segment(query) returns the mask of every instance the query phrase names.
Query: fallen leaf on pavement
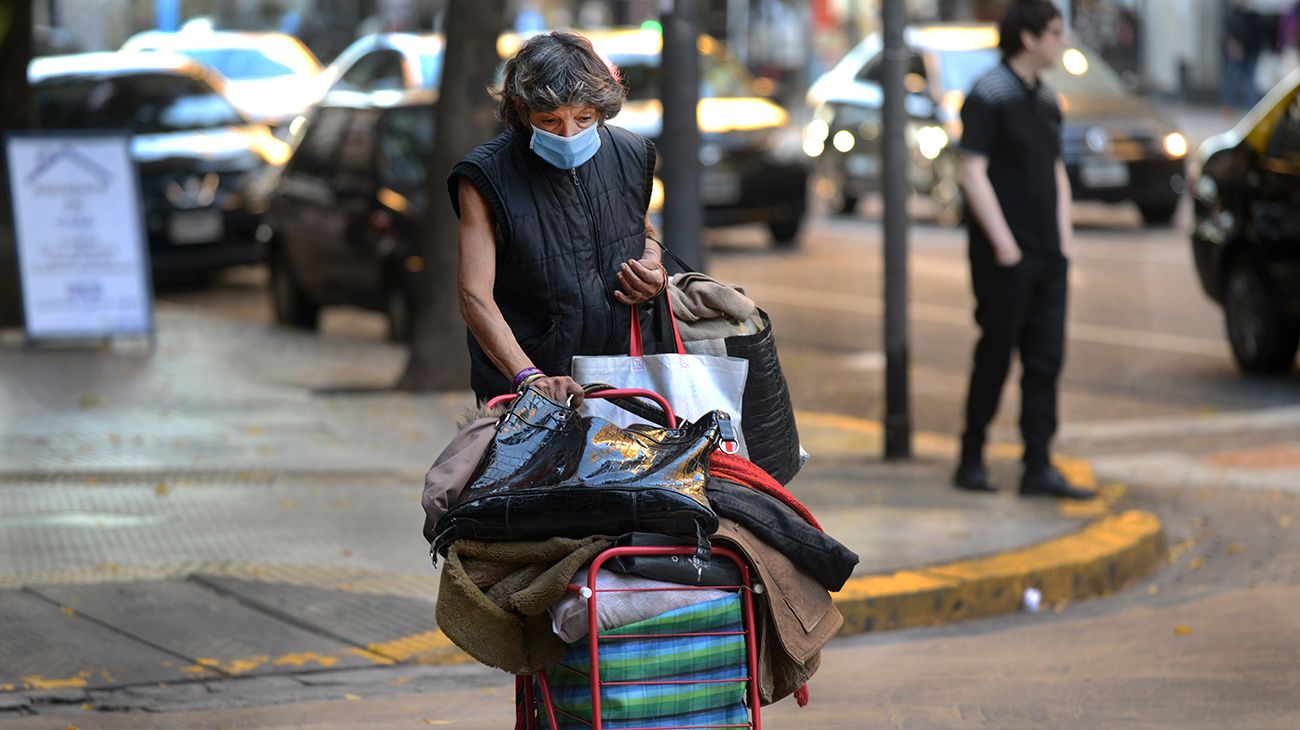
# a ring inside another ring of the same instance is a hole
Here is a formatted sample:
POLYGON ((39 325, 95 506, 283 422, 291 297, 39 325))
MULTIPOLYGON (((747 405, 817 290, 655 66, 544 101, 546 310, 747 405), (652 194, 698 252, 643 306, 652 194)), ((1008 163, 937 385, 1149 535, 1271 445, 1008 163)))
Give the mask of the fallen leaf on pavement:
POLYGON ((1156 595, 1161 591, 1158 585, 1153 584, 1147 587, 1147 594, 1154 596, 1156 595))
POLYGON ((1184 625, 1178 625, 1174 630, 1175 635, 1189 635, 1191 632, 1191 627, 1184 625))
POLYGON ((71 607, 67 606, 63 606, 61 609, 63 613, 69 616, 75 616, 75 610, 71 607))
POLYGON ((294 509, 296 505, 293 499, 284 499, 280 501, 280 506, 284 509, 294 509))
POLYGON ((154 494, 158 497, 166 497, 169 493, 171 488, 166 482, 158 482, 154 488, 154 494))
POLYGON ((1199 556, 1194 558, 1188 562, 1187 567, 1190 570, 1198 570, 1204 568, 1206 564, 1205 558, 1199 556))
POLYGON ((1231 543, 1225 547, 1225 551, 1227 554, 1232 555, 1240 554, 1245 549, 1242 545, 1238 543, 1231 543))
POLYGON ((362 700, 362 697, 359 695, 349 693, 344 695, 344 699, 350 701, 357 701, 362 700))
POLYGON ((1278 517, 1278 522, 1279 526, 1285 529, 1290 527, 1292 520, 1291 515, 1282 515, 1278 517))

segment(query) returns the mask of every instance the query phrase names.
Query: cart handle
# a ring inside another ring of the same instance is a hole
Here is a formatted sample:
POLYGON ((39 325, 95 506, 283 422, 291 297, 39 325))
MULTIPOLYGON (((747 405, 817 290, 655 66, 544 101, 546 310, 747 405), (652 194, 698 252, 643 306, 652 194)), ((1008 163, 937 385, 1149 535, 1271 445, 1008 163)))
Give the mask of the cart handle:
MULTIPOLYGON (((611 399, 640 397, 654 401, 664 412, 668 428, 673 429, 678 427, 677 419, 673 410, 665 398, 661 395, 652 391, 643 389, 619 389, 615 388, 597 391, 585 394, 585 398, 611 399)), ((503 394, 488 400, 487 408, 492 409, 510 402, 517 398, 517 394, 503 394)))

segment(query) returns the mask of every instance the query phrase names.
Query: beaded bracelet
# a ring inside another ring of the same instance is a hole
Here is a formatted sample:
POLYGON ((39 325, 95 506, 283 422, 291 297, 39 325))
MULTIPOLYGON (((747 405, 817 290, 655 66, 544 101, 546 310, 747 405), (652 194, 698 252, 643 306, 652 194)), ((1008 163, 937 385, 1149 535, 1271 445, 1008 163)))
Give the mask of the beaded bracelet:
POLYGON ((539 369, 535 367, 528 367, 516 373, 512 380, 512 385, 516 388, 520 388, 533 376, 541 376, 545 374, 539 369))

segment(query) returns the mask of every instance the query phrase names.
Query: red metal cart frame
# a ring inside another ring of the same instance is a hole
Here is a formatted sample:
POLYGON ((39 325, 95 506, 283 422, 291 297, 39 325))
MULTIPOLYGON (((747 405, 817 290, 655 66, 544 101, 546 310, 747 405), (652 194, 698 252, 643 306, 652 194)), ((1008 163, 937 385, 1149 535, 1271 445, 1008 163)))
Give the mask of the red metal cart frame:
MULTIPOLYGON (((557 728, 557 712, 596 730, 603 730, 600 693, 602 687, 622 685, 675 685, 701 682, 718 683, 747 682, 750 721, 744 724, 679 726, 636 729, 631 730, 682 730, 746 728, 761 730, 761 712, 758 679, 757 638, 752 595, 763 592, 762 584, 753 584, 748 564, 736 552, 724 547, 713 547, 710 554, 731 560, 738 568, 741 578, 740 585, 726 586, 712 585, 633 589, 606 589, 597 587, 597 573, 607 560, 620 557, 695 556, 695 546, 664 546, 660 547, 616 547, 605 550, 592 560, 585 587, 570 583, 569 590, 587 599, 592 722, 556 710, 552 700, 548 680, 544 670, 532 675, 519 677, 518 684, 523 696, 523 727, 527 730, 541 730, 538 726, 537 699, 532 679, 536 678, 550 730, 557 728), (747 676, 708 680, 604 681, 600 679, 599 649, 601 637, 598 630, 596 603, 599 593, 677 590, 708 590, 738 590, 742 603, 742 630, 738 632, 699 632, 644 635, 619 635, 608 639, 662 639, 701 636, 728 636, 740 634, 745 635, 747 676)), ((585 397, 608 399, 638 397, 650 399, 662 408, 668 429, 677 427, 677 419, 669 403, 660 394, 640 389, 609 389, 590 393, 585 397)), ((491 399, 488 408, 504 405, 515 398, 513 393, 491 399)))
POLYGON ((592 718, 590 722, 556 709, 552 702, 547 677, 544 670, 523 679, 525 730, 542 730, 537 723, 537 700, 532 679, 536 678, 541 691, 541 701, 550 729, 557 728, 557 713, 596 730, 602 730, 601 687, 624 685, 675 685, 701 682, 720 683, 747 682, 750 720, 744 724, 715 725, 665 726, 633 730, 692 730, 704 728, 749 728, 761 730, 761 716, 758 673, 756 630, 753 605, 753 593, 762 593, 762 585, 753 585, 749 568, 743 558, 728 548, 714 547, 711 554, 731 560, 739 568, 741 584, 732 586, 679 586, 660 588, 629 589, 601 588, 597 585, 597 572, 607 560, 625 556, 645 557, 656 556, 694 556, 696 548, 692 546, 667 546, 663 547, 616 547, 605 550, 592 560, 585 586, 571 584, 568 589, 587 598, 590 663, 590 681, 592 696, 592 718), (701 636, 733 636, 739 634, 745 635, 747 676, 709 680, 605 681, 600 679, 599 651, 601 639, 662 639, 701 636), (743 623, 741 632, 706 632, 620 635, 611 637, 600 637, 597 624, 596 601, 600 593, 677 590, 711 590, 738 590, 741 598, 743 623))

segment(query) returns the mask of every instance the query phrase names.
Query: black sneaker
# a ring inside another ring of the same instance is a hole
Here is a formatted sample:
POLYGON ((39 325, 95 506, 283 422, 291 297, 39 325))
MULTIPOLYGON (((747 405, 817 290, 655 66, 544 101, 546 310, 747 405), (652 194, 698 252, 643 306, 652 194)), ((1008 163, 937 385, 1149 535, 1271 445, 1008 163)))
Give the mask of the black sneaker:
POLYGON ((953 486, 959 489, 975 492, 992 493, 997 491, 997 487, 989 481, 987 470, 982 463, 968 463, 959 465, 953 479, 953 486))
POLYGON ((1078 488, 1071 485, 1055 467, 1048 465, 1041 467, 1027 468, 1022 477, 1019 492, 1021 496, 1045 496, 1081 500, 1091 499, 1097 496, 1094 491, 1078 488))

